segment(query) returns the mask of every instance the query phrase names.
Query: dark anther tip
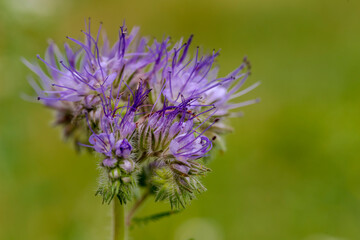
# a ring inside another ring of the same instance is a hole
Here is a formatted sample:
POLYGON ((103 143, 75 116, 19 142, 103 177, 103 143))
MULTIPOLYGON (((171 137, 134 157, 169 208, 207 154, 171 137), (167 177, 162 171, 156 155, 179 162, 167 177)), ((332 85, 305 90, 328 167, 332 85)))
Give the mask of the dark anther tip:
POLYGON ((221 120, 218 118, 217 117, 214 121, 214 123, 219 122, 221 120))
POLYGON ((214 136, 212 137, 212 141, 216 140, 216 138, 218 137, 214 136))
POLYGON ((38 96, 37 99, 38 100, 42 99, 38 96))

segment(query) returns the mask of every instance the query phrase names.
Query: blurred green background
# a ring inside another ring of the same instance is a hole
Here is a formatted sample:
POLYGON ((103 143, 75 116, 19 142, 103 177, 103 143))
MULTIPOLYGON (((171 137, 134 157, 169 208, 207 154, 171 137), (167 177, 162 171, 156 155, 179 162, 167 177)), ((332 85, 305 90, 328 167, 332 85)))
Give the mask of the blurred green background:
MULTIPOLYGON (((195 45, 202 45, 205 50, 222 49, 219 62, 223 76, 239 65, 246 54, 250 60, 254 69, 249 84, 261 80, 262 85, 243 99, 261 96, 261 103, 244 109, 245 117, 231 121, 237 131, 227 136, 228 149, 226 153, 217 155, 217 159, 209 166, 214 170, 205 180, 208 191, 200 196, 181 214, 132 230, 132 239, 161 240, 187 240, 192 237, 198 240, 340 240, 360 239, 360 104, 360 2, 352 0, 320 0, 316 1, 296 0, 221 0, 152 1, 146 0, 118 1, 22 0, 0 0, 0 239, 75 240, 109 239, 110 221, 109 206, 101 204, 101 199, 93 196, 97 186, 96 159, 89 154, 76 154, 72 145, 61 140, 60 129, 51 127, 52 114, 41 105, 27 102, 20 98, 21 93, 32 93, 26 79, 30 72, 19 60, 22 56, 32 61, 37 53, 44 54, 49 37, 61 46, 65 41, 65 36, 81 37, 85 17, 92 17, 94 29, 99 21, 103 21, 109 37, 115 41, 117 29, 125 18, 129 27, 136 25, 141 26, 141 34, 160 38, 164 35, 170 35, 175 39, 195 33, 195 45)), ((141 216, 169 209, 168 204, 154 204, 151 199, 144 207, 141 216)))

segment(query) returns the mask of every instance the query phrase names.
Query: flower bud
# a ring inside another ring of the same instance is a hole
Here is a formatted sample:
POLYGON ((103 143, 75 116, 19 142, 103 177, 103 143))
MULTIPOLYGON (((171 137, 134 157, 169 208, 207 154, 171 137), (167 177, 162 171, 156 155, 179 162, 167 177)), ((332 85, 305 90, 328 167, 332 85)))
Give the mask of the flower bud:
POLYGON ((190 167, 184 165, 176 164, 172 164, 171 166, 174 172, 176 172, 178 174, 185 176, 187 176, 190 170, 190 167))
POLYGON ((121 169, 122 169, 128 173, 130 173, 134 170, 135 166, 135 163, 133 161, 129 160, 124 160, 120 165, 121 169))
POLYGON ((117 179, 120 178, 121 174, 121 172, 119 168, 114 168, 116 169, 112 169, 109 173, 109 177, 113 179, 117 179))
POLYGON ((131 182, 131 178, 129 177, 125 177, 121 178, 121 179, 123 183, 130 183, 131 182))
POLYGON ((102 166, 109 167, 114 167, 116 165, 117 161, 115 158, 105 158, 107 159, 103 160, 102 164, 104 165, 102 166))

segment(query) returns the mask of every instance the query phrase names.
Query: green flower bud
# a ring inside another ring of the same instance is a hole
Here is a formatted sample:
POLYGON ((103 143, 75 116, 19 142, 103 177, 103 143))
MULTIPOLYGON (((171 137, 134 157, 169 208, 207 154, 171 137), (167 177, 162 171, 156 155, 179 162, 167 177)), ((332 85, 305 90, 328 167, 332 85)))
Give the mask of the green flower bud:
POLYGON ((131 177, 124 177, 120 179, 123 181, 121 182, 126 183, 130 183, 132 181, 131 177))
POLYGON ((112 169, 109 173, 109 177, 113 179, 117 179, 120 178, 121 174, 121 172, 119 168, 116 168, 112 169))

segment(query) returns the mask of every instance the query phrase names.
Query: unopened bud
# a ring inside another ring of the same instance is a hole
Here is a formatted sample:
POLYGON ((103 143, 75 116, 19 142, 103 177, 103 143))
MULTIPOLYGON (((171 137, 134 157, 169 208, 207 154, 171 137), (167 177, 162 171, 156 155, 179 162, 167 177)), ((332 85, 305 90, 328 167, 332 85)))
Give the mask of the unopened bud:
POLYGON ((120 165, 121 168, 128 173, 130 173, 134 170, 135 166, 134 162, 130 160, 123 160, 123 161, 120 165))
POLYGON ((116 169, 112 169, 109 173, 109 177, 113 179, 117 179, 120 178, 121 174, 121 172, 119 168, 114 168, 116 169))
POLYGON ((130 183, 131 182, 131 178, 129 177, 124 177, 121 179, 123 182, 124 183, 130 183))

